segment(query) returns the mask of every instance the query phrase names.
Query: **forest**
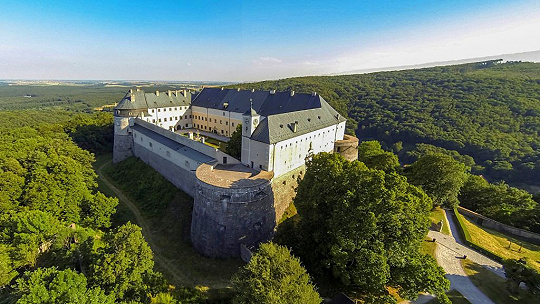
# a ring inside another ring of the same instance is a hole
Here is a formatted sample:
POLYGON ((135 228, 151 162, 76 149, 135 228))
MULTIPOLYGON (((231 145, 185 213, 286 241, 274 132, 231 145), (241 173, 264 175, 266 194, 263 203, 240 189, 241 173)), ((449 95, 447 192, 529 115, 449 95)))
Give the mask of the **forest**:
POLYGON ((357 134, 361 141, 374 139, 382 142, 383 146, 397 152, 403 164, 412 163, 416 158, 418 145, 429 145, 468 157, 473 163, 473 173, 483 175, 491 181, 503 180, 516 184, 537 184, 540 179, 540 63, 513 62, 502 63, 495 61, 411 70, 352 75, 302 77, 235 85, 230 87, 261 89, 294 90, 300 92, 317 92, 342 114, 348 117, 348 132, 357 134))

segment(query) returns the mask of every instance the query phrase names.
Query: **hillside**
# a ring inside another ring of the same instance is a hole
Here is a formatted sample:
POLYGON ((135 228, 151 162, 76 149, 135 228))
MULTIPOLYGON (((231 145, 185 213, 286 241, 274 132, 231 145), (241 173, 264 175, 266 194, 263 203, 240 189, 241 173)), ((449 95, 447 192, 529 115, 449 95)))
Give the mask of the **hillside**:
POLYGON ((473 168, 475 173, 481 173, 495 180, 503 179, 509 182, 532 184, 540 179, 540 63, 498 63, 494 61, 477 63, 412 70, 352 75, 305 77, 236 85, 243 88, 289 90, 304 92, 316 91, 341 113, 349 117, 349 132, 354 132, 361 140, 376 139, 398 152, 402 161, 410 163, 414 159, 409 152, 416 149, 416 144, 425 143, 471 156, 477 164, 473 168))

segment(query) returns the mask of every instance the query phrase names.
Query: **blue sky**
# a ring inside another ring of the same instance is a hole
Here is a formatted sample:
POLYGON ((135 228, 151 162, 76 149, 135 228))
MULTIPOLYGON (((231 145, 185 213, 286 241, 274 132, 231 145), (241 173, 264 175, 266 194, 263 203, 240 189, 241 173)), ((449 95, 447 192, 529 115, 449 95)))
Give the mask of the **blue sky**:
POLYGON ((540 1, 521 0, 387 1, 177 1, 111 0, 107 1, 59 0, 2 0, 0 12, 0 79, 85 79, 250 81, 308 75, 318 75, 363 69, 424 63, 540 50, 540 1))

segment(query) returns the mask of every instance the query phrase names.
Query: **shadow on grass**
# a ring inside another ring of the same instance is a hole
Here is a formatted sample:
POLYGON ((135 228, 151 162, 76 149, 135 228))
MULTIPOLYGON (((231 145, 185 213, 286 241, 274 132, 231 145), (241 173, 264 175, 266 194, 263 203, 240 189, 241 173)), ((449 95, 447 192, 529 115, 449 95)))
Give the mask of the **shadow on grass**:
POLYGON ((540 303, 540 295, 534 295, 526 290, 520 290, 518 295, 511 295, 508 291, 506 285, 506 279, 499 276, 484 267, 469 260, 463 260, 462 263, 464 269, 473 284, 495 303, 500 304, 512 304, 516 303, 531 304, 540 303))

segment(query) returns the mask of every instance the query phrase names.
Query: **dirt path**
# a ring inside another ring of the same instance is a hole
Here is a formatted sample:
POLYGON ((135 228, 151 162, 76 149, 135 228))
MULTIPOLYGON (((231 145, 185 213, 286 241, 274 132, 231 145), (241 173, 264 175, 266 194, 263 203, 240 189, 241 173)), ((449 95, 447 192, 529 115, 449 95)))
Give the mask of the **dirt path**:
POLYGON ((165 257, 162 255, 161 248, 154 242, 152 233, 149 225, 141 214, 137 207, 129 198, 124 195, 122 191, 113 185, 105 174, 103 174, 102 169, 107 165, 111 163, 111 161, 107 161, 96 169, 96 172, 104 183, 113 191, 120 201, 128 207, 134 216, 138 225, 141 227, 145 239, 153 251, 154 257, 154 261, 160 266, 158 267, 174 278, 174 283, 177 285, 189 286, 194 287, 194 282, 187 277, 176 267, 175 263, 171 262, 165 257))

